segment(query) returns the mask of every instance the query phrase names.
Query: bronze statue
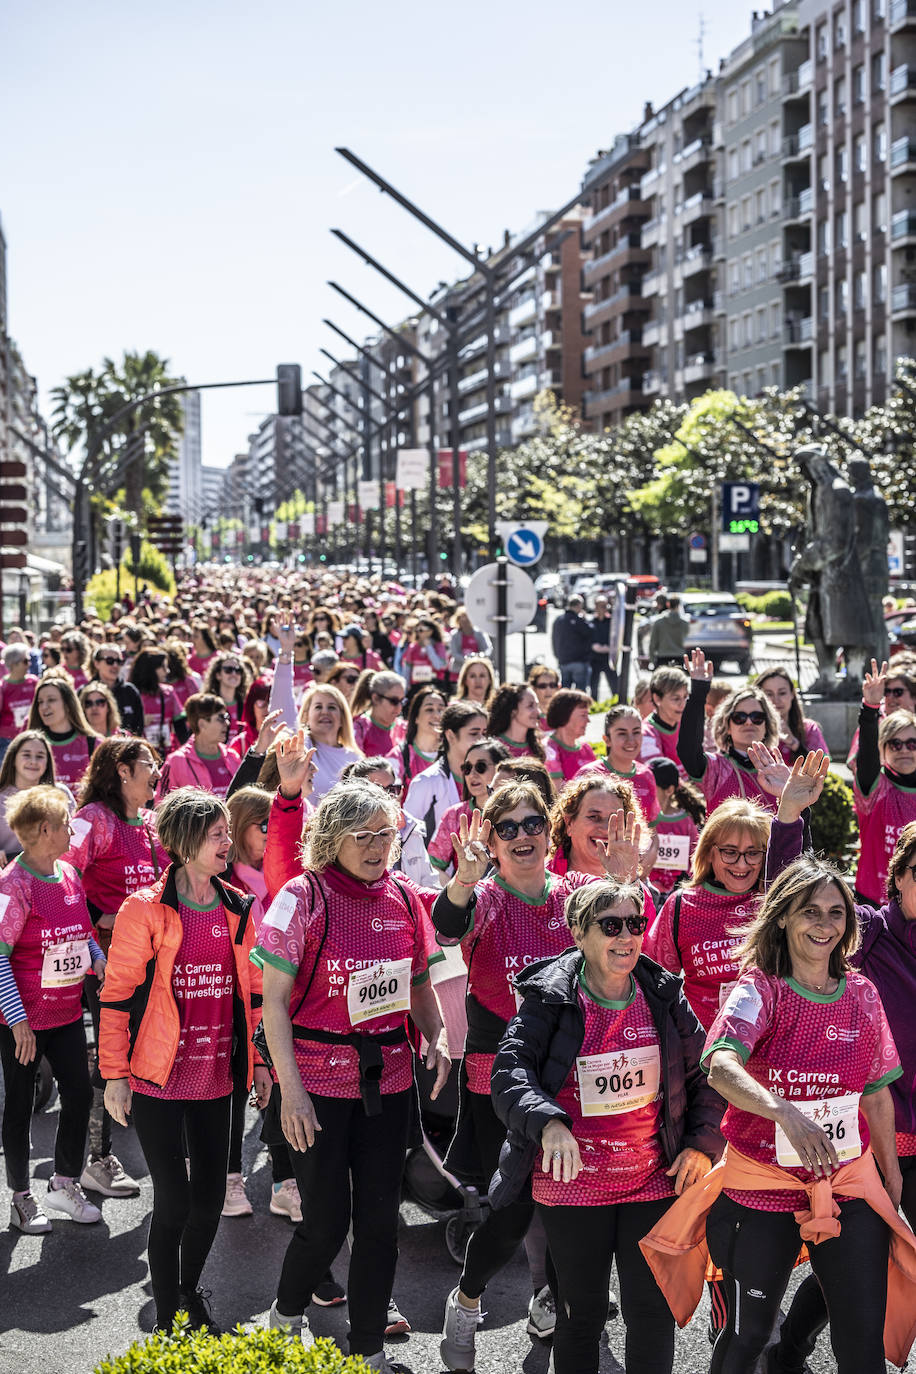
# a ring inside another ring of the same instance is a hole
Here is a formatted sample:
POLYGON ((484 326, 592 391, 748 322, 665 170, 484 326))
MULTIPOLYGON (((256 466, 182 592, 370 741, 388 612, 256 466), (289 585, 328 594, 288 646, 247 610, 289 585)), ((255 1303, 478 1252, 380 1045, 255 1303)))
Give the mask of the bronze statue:
POLYGON ((888 551, 890 532, 890 519, 886 501, 875 488, 870 464, 863 454, 857 454, 848 461, 847 470, 854 492, 853 502, 855 517, 856 541, 873 627, 873 655, 879 664, 888 658, 889 647, 882 603, 889 590, 888 551))
POLYGON ((875 654, 876 628, 866 590, 857 542, 855 499, 853 493, 822 445, 812 444, 799 449, 795 456, 811 487, 808 498, 805 544, 795 558, 790 572, 789 585, 793 593, 806 583, 810 589, 805 625, 806 637, 815 645, 820 675, 811 690, 833 697, 852 697, 859 692, 867 661, 875 654), (845 680, 837 677, 837 655, 842 650, 847 672, 845 680))

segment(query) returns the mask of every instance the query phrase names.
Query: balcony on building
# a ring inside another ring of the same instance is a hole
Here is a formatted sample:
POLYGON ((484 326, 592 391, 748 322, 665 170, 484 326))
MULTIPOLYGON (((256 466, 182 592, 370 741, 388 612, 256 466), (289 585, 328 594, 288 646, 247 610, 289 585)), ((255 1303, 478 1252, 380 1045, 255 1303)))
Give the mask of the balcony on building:
POLYGON ((912 63, 898 66, 890 73, 889 88, 889 95, 891 104, 895 104, 916 99, 916 64, 912 63))
POLYGON ((643 394, 639 378, 624 378, 612 386, 599 392, 586 392, 583 398, 583 408, 586 418, 593 418, 607 409, 615 409, 639 403, 643 394))
POLYGON ((647 348, 656 346, 660 341, 665 322, 664 318, 654 318, 649 320, 643 328, 642 333, 642 346, 647 348))
POLYGON ((788 100, 796 98, 808 91, 813 81, 813 62, 808 59, 799 65, 797 69, 785 73, 783 77, 782 89, 783 99, 788 100))
POLYGON ((783 261, 776 273, 777 280, 785 283, 803 280, 812 277, 814 270, 814 253, 810 251, 805 253, 795 254, 783 261))
POLYGON ((661 175, 665 171, 664 163, 651 168, 643 174, 640 184, 640 193, 643 200, 647 199, 652 195, 661 175))
POLYGON ((642 263, 646 261, 639 232, 634 232, 622 236, 613 247, 584 265, 583 276, 585 286, 589 287, 606 274, 611 267, 621 265, 628 262, 638 262, 642 263))
POLYGON ((916 314, 916 283, 903 283, 893 288, 891 294, 891 311, 894 318, 916 314))
POLYGON ((704 216, 711 214, 714 202, 711 190, 702 190, 695 193, 683 201, 679 208, 681 225, 686 226, 704 216))
POLYGON ((784 327, 783 338, 783 346, 787 348, 809 347, 813 341, 814 335, 814 322, 812 316, 806 316, 801 318, 787 320, 784 327))
POLYGON ((891 0, 889 12, 889 24, 891 33, 909 27, 916 27, 916 0, 891 0))
POLYGON ((807 187, 800 191, 798 195, 790 196, 784 206, 783 216, 785 221, 790 222, 808 218, 812 215, 814 208, 814 191, 812 187, 807 187))
POLYGON ((517 401, 534 396, 540 388, 538 372, 534 371, 524 376, 518 378, 510 384, 509 392, 512 400, 517 401))
POLYGON ((512 345, 508 351, 509 362, 514 367, 535 357, 538 352, 538 337, 533 334, 512 345))
POLYGON ((622 188, 613 201, 584 220, 582 229, 584 245, 590 246, 594 239, 618 218, 648 214, 648 206, 644 204, 639 183, 622 188))
POLYGON ((548 368, 541 371, 538 376, 539 388, 543 390, 548 389, 556 391, 562 387, 563 383, 562 372, 556 368, 548 368))
POLYGON ((585 323, 588 329, 593 329, 605 320, 615 315, 635 310, 640 311, 648 310, 648 304, 643 298, 645 293, 641 286, 636 284, 625 284, 610 296, 598 301, 594 301, 585 306, 583 314, 585 323))
POLYGON ((682 173, 686 173, 693 168, 708 161, 711 155, 711 139, 708 133, 694 139, 677 154, 673 158, 673 163, 682 173))
POLYGON ((514 401, 510 394, 503 393, 496 396, 494 404, 494 410, 497 415, 511 414, 514 409, 514 401))
POLYGON ((686 303, 681 314, 681 320, 684 332, 708 325, 713 322, 715 311, 712 299, 699 298, 686 303))
POLYGON ((900 210, 892 215, 890 227, 891 233, 891 240, 895 247, 913 242, 916 238, 916 210, 900 210))
POLYGON ((640 230, 641 247, 645 250, 650 248, 658 243, 664 231, 667 217, 662 212, 660 215, 643 223, 640 230))
POLYGON ((584 350, 583 359, 586 374, 591 376, 613 362, 618 361, 634 353, 643 352, 646 346, 645 340, 641 339, 638 331, 625 330, 608 343, 590 346, 584 350))
POLYGON ((782 155, 784 161, 807 159, 814 145, 814 132, 812 123, 806 123, 799 128, 797 132, 790 134, 783 138, 782 155))
POLYGON ((652 272, 645 274, 642 281, 642 295, 647 298, 654 296, 661 290, 664 274, 663 272, 657 270, 652 272))
POLYGON ((485 400, 457 413, 459 422, 462 426, 472 424, 486 416, 488 408, 485 400))
POLYGON ((521 298, 509 312, 508 321, 510 329, 517 329, 537 316, 538 302, 537 294, 531 291, 521 298))
POLYGON ((642 383, 642 393, 644 397, 656 396, 661 394, 665 386, 665 381, 661 373, 657 371, 650 371, 643 374, 642 383))
POLYGON ((487 369, 483 368, 465 376, 459 379, 458 384, 458 390, 460 394, 466 394, 478 389, 486 384, 487 376, 487 369))
POLYGON ((711 352, 702 352, 687 358, 683 370, 683 384, 688 386, 711 380, 714 374, 716 366, 715 354, 711 352))
POLYGON ((894 141, 891 146, 889 162, 892 176, 898 176, 916 171, 916 136, 907 134, 894 141))
POLYGON ((693 276, 700 272, 709 270, 712 264, 713 252, 711 245, 705 244, 695 244, 685 251, 679 262, 682 279, 693 276))

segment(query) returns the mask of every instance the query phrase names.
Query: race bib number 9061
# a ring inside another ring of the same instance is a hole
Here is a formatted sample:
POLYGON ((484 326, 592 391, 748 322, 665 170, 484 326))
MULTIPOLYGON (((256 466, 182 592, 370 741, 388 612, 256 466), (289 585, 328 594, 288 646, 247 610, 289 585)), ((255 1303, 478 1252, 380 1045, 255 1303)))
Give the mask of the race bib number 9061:
POLYGON ((371 967, 351 972, 347 989, 347 1004, 351 1025, 355 1026, 365 1021, 399 1012, 410 1011, 411 958, 401 960, 378 964, 371 967))
POLYGON ((581 1057, 576 1060, 581 1112, 585 1116, 612 1115, 639 1109, 651 1103, 658 1094, 660 1074, 660 1055, 658 1045, 622 1051, 618 1053, 581 1057))

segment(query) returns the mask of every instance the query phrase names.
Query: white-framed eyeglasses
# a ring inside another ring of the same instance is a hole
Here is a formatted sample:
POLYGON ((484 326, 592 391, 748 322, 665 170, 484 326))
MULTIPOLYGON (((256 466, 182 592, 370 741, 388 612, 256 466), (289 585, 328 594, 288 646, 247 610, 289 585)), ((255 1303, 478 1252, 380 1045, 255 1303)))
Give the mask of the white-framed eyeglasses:
POLYGON ((348 833, 359 848, 368 849, 374 841, 379 840, 385 845, 391 845, 398 833, 394 827, 384 827, 378 831, 364 830, 348 833))

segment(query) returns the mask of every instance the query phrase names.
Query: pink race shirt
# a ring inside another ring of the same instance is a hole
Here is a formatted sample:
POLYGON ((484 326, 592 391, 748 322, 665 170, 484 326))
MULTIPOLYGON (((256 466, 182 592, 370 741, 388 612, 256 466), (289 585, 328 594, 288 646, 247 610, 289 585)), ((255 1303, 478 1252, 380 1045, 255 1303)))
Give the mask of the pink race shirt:
POLYGON ((652 824, 655 832, 659 837, 660 847, 666 848, 671 854, 670 864, 677 866, 655 866, 650 875, 650 882, 654 889, 661 893, 670 893, 678 879, 689 873, 693 855, 698 839, 698 829, 693 819, 687 812, 665 813, 660 812, 652 824), (675 845, 664 843, 672 840, 679 842, 676 846, 682 856, 679 860, 675 853, 675 845), (681 843, 686 839, 686 847, 681 843))
POLYGON ((77 811, 72 821, 73 841, 65 859, 81 873, 86 897, 102 914, 115 915, 126 897, 142 888, 151 886, 170 862, 158 841, 154 812, 142 809, 136 822, 123 821, 108 808, 98 803, 91 803, 77 811))
POLYGON ((618 1203, 655 1200, 674 1196, 672 1181, 665 1176, 666 1163, 659 1133, 662 1102, 660 1047, 657 1032, 643 992, 633 981, 630 997, 621 1003, 599 1000, 585 989, 580 971, 579 1004, 585 1023, 584 1037, 575 1062, 556 1098, 569 1117, 571 1130, 579 1146, 583 1167, 577 1178, 569 1183, 557 1182, 540 1170, 540 1156, 532 1174, 533 1201, 546 1205, 604 1206, 618 1203))
MULTIPOLYGON (((820 750, 829 756, 830 752, 820 726, 812 719, 804 718, 805 736, 805 753, 820 750)), ((780 740, 778 746, 784 761, 791 767, 797 755, 784 740, 780 740)))
POLYGON ((54 759, 55 781, 65 783, 72 791, 76 791, 81 780, 90 762, 92 741, 82 734, 74 733, 58 743, 46 737, 54 759))
POLYGON ((32 1030, 43 1030, 70 1024, 81 1016, 81 1000, 84 978, 91 967, 88 942, 92 928, 79 874, 68 862, 58 862, 55 877, 44 877, 30 871, 18 857, 0 873, 0 954, 6 954, 32 1030))
POLYGON ((384 729, 373 722, 371 715, 367 712, 356 717, 353 723, 354 735, 358 747, 366 757, 389 756, 396 752, 397 746, 393 738, 391 730, 384 729))
POLYGON ((886 899, 886 883, 889 864, 902 829, 909 822, 916 819, 916 786, 911 788, 900 786, 889 778, 883 768, 867 796, 862 793, 856 779, 854 783, 854 797, 860 836, 860 854, 855 883, 856 888, 869 902, 879 908, 886 899))
POLYGON ((176 1056, 168 1079, 163 1087, 130 1077, 130 1088, 145 1095, 168 1100, 211 1100, 225 1096, 232 1091, 231 1068, 235 966, 228 923, 221 902, 203 910, 179 901, 178 910, 183 930, 182 941, 176 956, 172 974, 172 992, 179 1012, 180 1032, 176 1056))
MULTIPOLYGON (((715 1049, 734 1049, 753 1078, 771 1092, 797 1104, 876 1092, 903 1074, 878 991, 862 974, 851 972, 841 979, 837 992, 824 996, 805 991, 792 979, 781 980, 753 969, 741 976, 709 1030, 700 1063, 705 1067, 715 1049)), ((771 1165, 779 1164, 775 1123, 729 1104, 721 1127, 726 1140, 747 1157, 771 1165)), ((735 1192, 729 1194, 744 1205, 768 1211, 794 1211, 807 1205, 804 1192, 735 1192)), ((858 1130, 863 1152, 869 1141, 866 1119, 858 1112, 858 1130)), ((810 1179, 812 1175, 803 1168, 783 1164, 795 1177, 810 1179)), ((845 1128, 844 1139, 851 1140, 851 1131, 845 1128)))
POLYGON ((438 824, 436 832, 428 846, 429 857, 434 867, 441 872, 451 872, 454 867, 454 852, 451 839, 452 833, 459 834, 459 822, 462 815, 470 818, 473 808, 472 801, 462 801, 447 808, 438 824))
POLYGON ((644 951, 661 966, 675 973, 684 971, 684 992, 697 1018, 707 1031, 717 1015, 720 1005, 738 978, 739 967, 733 953, 742 937, 729 934, 727 928, 749 922, 756 913, 760 900, 757 892, 735 896, 709 883, 696 888, 686 887, 668 897, 646 933, 644 951), (677 937, 675 941, 675 909, 678 904, 677 937))
POLYGON ((779 800, 762 789, 758 782, 755 770, 738 766, 731 758, 717 751, 705 755, 707 765, 702 779, 696 780, 706 800, 708 814, 724 801, 732 797, 741 797, 757 802, 766 810, 774 814, 779 800))
POLYGON ((680 724, 670 727, 662 723, 655 712, 642 721, 643 738, 640 758, 643 763, 647 763, 656 758, 666 758, 675 764, 681 776, 686 778, 686 771, 677 753, 680 724))
MULTIPOLYGON (((387 874, 375 883, 365 884, 333 868, 319 874, 309 873, 288 881, 276 896, 262 919, 252 960, 258 967, 268 963, 295 977, 290 1003, 293 1025, 335 1033, 375 1035, 403 1027, 410 1002, 410 988, 427 978, 427 960, 434 947, 430 925, 413 888, 387 874)), ((360 1098, 358 1052, 355 1046, 296 1039, 293 1044, 304 1087, 311 1093, 338 1098, 360 1098)), ((381 1093, 406 1091, 412 1080, 411 1046, 405 1042, 382 1046, 383 1067, 381 1093)))
MULTIPOLYGON (((540 900, 530 900, 495 877, 487 879, 477 887, 472 929, 460 942, 469 971, 468 990, 478 1003, 507 1023, 517 1012, 517 1000, 513 984, 514 977, 531 963, 560 954, 574 944, 563 913, 566 897, 577 888, 596 879, 586 875, 572 872, 560 878, 549 872, 540 900)), ((469 1090, 489 1096, 493 1054, 475 1052, 465 1055, 469 1090)))
POLYGON ((436 762, 437 755, 428 756, 417 749, 414 745, 403 746, 399 755, 403 764, 403 748, 406 748, 406 763, 404 763, 404 779, 405 784, 436 762))
POLYGON ((620 772, 612 767, 607 760, 603 759, 591 766, 586 766, 580 770, 579 777, 597 773, 610 775, 630 784, 643 812, 644 819, 650 824, 660 812, 654 775, 647 765, 636 762, 628 773, 620 772))
POLYGON ((575 748, 565 745, 552 735, 544 741, 545 755, 545 763, 552 779, 559 785, 560 789, 583 769, 595 765, 598 761, 594 751, 588 743, 583 741, 575 748))
POLYGON ((221 800, 225 800, 234 774, 227 764, 222 753, 215 756, 209 756, 197 755, 205 767, 209 776, 210 784, 209 790, 221 800))
POLYGON ((7 678, 0 683, 0 738, 12 739, 26 727, 31 705, 39 680, 36 676, 27 674, 21 682, 10 682, 7 678))
POLYGON ((152 695, 141 694, 144 717, 144 738, 164 757, 169 748, 173 721, 182 709, 171 687, 163 685, 161 691, 152 695))

